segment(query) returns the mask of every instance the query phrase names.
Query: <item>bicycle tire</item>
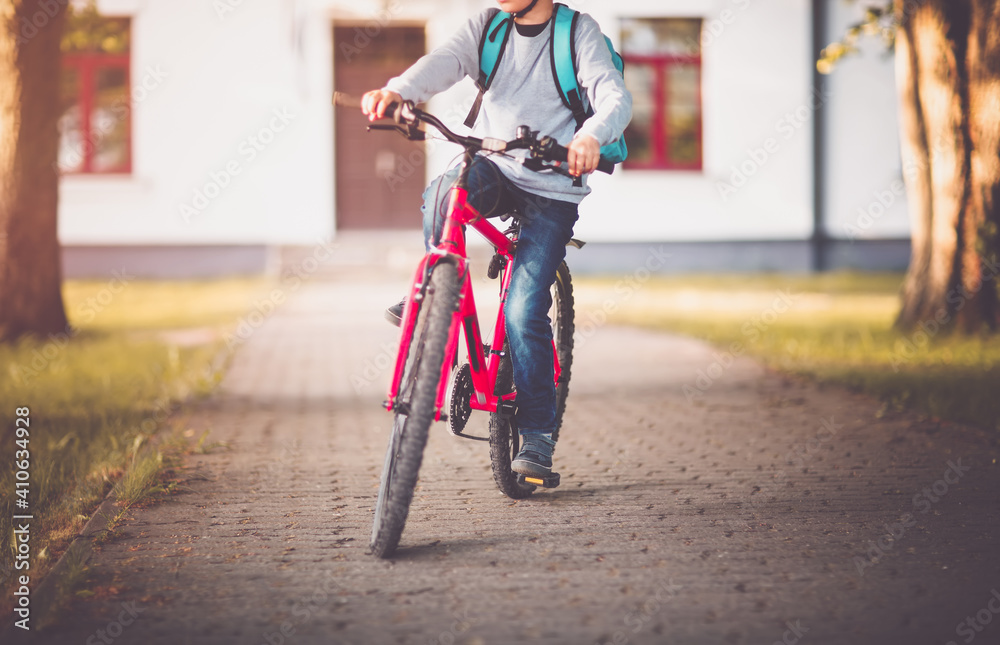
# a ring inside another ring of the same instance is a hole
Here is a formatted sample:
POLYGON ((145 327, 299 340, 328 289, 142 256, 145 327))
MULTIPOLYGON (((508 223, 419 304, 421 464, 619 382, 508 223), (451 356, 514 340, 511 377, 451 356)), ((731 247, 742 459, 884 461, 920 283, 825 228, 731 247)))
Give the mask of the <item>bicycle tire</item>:
POLYGON ((421 303, 401 382, 399 400, 408 406, 408 414, 396 412, 383 467, 375 510, 370 547, 373 554, 381 558, 391 557, 398 546, 406 521, 416 485, 430 426, 434 419, 436 398, 453 313, 458 306, 459 282, 456 266, 441 261, 432 270, 429 286, 421 303))
MULTIPOLYGON (((553 285, 553 304, 550 317, 553 325, 553 336, 561 369, 560 378, 556 388, 557 404, 556 427, 553 434, 553 439, 558 439, 565 410, 572 364, 573 336, 575 329, 572 282, 567 265, 563 261, 557 269, 556 280, 553 285)), ((519 437, 510 420, 496 413, 490 413, 490 450, 491 464, 495 482, 502 493, 513 499, 522 499, 530 496, 536 487, 518 484, 516 475, 509 466, 519 450, 519 437)), ((513 388, 513 373, 509 349, 504 352, 497 374, 496 385, 497 396, 511 392, 513 388)))
POLYGON ((558 268, 554 285, 553 304, 553 333, 561 371, 557 389, 557 409, 553 439, 558 440, 566 407, 572 369, 575 325, 574 299, 572 281, 568 266, 563 261, 558 268))

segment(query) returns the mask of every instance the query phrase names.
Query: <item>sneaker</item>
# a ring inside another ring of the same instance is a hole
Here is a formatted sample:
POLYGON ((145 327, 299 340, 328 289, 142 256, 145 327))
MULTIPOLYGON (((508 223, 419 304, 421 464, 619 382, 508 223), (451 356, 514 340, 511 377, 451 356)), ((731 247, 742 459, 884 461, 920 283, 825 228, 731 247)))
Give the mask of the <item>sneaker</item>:
POLYGON ((397 327, 401 326, 402 318, 406 303, 406 298, 404 297, 400 302, 387 308, 385 312, 385 316, 386 320, 397 327))
POLYGON ((555 443, 551 439, 551 435, 531 434, 522 436, 522 445, 518 454, 511 463, 511 469, 519 474, 544 477, 551 474, 552 464, 552 457, 555 443))

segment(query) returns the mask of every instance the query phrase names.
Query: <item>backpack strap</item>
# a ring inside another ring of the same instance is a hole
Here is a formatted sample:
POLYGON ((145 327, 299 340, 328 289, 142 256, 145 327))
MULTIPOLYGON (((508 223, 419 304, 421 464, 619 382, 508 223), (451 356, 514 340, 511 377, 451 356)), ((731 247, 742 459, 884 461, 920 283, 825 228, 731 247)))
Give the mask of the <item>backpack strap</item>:
POLYGON ((562 102, 573 114, 579 130, 590 115, 579 87, 576 60, 576 28, 580 13, 571 9, 565 5, 556 3, 552 23, 552 36, 550 40, 550 56, 554 80, 562 102))
POLYGON ((470 128, 474 126, 479 114, 485 92, 490 88, 495 77, 499 62, 505 50, 510 37, 511 27, 513 20, 512 14, 493 9, 492 13, 483 30, 479 47, 479 74, 476 84, 478 94, 465 121, 465 125, 470 128))

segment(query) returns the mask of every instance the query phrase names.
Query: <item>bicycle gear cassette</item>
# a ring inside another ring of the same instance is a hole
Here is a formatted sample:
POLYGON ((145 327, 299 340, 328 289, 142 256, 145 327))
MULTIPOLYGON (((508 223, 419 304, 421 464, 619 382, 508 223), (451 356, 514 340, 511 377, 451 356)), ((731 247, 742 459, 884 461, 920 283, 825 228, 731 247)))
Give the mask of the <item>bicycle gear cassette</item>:
POLYGON ((457 436, 461 435, 471 415, 470 399, 474 392, 470 367, 469 363, 464 363, 458 369, 453 380, 451 395, 450 412, 448 417, 450 433, 457 436))

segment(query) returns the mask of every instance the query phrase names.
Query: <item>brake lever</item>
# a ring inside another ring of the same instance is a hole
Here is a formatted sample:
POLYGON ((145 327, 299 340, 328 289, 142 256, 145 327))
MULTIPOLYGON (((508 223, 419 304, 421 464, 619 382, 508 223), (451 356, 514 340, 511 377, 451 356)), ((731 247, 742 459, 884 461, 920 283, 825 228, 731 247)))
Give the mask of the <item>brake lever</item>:
POLYGON ((409 100, 404 100, 399 106, 395 112, 394 119, 398 125, 411 125, 416 121, 415 104, 409 100))
POLYGON ((562 167, 562 162, 553 162, 545 163, 541 158, 529 157, 527 158, 521 158, 520 162, 524 167, 537 172, 549 171, 557 173, 575 180, 575 176, 571 175, 569 171, 562 167))
POLYGON ((374 124, 367 126, 367 131, 378 130, 391 131, 395 131, 400 133, 408 139, 414 141, 422 141, 426 139, 425 132, 414 126, 391 125, 383 124, 374 124))

